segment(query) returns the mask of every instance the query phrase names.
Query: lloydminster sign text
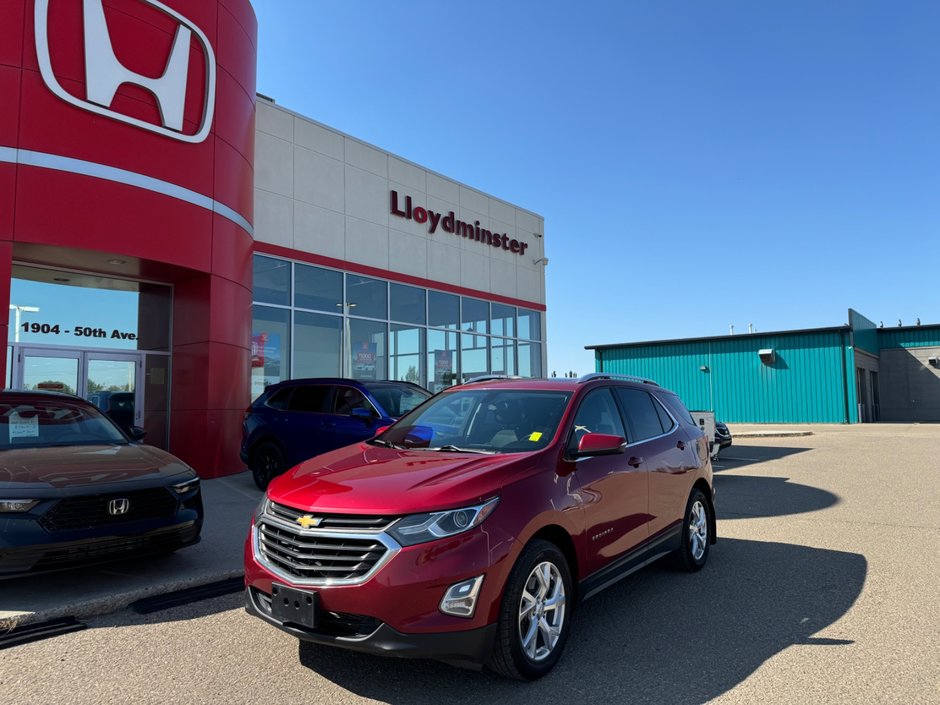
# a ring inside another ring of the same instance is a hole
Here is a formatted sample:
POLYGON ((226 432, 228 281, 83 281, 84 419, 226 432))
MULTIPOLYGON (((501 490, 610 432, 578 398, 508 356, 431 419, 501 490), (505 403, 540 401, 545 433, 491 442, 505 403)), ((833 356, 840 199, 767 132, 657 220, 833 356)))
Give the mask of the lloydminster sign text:
POLYGON ((472 224, 456 219, 453 211, 444 214, 419 206, 413 206, 412 196, 405 196, 401 205, 397 191, 390 191, 391 214, 423 224, 427 222, 429 234, 434 234, 439 227, 445 232, 484 243, 493 247, 523 255, 528 247, 528 243, 510 238, 506 233, 500 234, 480 227, 480 221, 476 221, 472 224))

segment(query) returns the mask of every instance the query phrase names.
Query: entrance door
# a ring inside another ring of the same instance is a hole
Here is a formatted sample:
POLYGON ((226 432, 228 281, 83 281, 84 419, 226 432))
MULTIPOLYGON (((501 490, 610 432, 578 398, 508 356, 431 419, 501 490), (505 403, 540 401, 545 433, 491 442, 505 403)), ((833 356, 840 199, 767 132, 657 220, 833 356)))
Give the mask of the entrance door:
POLYGON ((127 432, 131 426, 143 426, 144 420, 143 388, 138 382, 143 362, 143 354, 82 351, 21 347, 15 352, 13 388, 21 390, 45 390, 72 393, 91 401, 127 432))

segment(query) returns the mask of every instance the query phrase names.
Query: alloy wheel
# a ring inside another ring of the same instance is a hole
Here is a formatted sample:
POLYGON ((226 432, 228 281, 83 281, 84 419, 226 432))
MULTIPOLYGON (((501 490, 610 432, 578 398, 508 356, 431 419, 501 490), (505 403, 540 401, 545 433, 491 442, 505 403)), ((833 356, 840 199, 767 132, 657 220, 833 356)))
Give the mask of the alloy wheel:
POLYGON ((557 644, 565 623, 566 609, 566 592, 563 578, 557 566, 553 562, 545 561, 535 566, 527 578, 520 600, 518 615, 518 629, 522 650, 529 659, 536 662, 542 661, 551 655, 557 644))

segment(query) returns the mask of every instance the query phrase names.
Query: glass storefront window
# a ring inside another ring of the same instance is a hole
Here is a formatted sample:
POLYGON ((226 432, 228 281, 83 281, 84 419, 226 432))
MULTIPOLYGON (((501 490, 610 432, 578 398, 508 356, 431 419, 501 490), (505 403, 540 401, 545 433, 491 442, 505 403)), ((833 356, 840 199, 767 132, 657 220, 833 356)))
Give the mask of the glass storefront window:
POLYGON ((541 328, 540 324, 541 316, 539 312, 520 308, 518 311, 518 338, 538 341, 541 340, 541 328))
POLYGON ((253 297, 255 302, 289 306, 290 304, 291 262, 263 256, 255 255, 253 259, 253 297))
POLYGON ((392 324, 390 328, 389 339, 389 372, 388 379, 413 382, 419 384, 423 378, 421 367, 421 363, 424 356, 424 328, 392 324))
POLYGON ((518 344, 519 375, 525 377, 542 377, 541 360, 541 345, 537 343, 521 342, 521 340, 518 344))
POLYGON ((508 375, 515 375, 515 341, 510 339, 496 338, 492 338, 492 349, 491 353, 492 361, 491 368, 493 374, 508 375))
POLYGON ((488 302, 466 297, 462 297, 461 330, 470 331, 477 333, 488 333, 489 311, 489 306, 488 302))
POLYGON ((516 311, 515 307, 497 303, 491 303, 491 334, 496 335, 510 337, 515 336, 515 319, 516 311))
POLYGON ((343 293, 343 276, 341 272, 300 264, 295 264, 295 283, 294 306, 300 308, 313 309, 326 312, 342 313, 343 293))
POLYGON ((341 377, 340 361, 341 363, 342 317, 296 311, 294 321, 294 378, 319 377, 341 377))
POLYGON ((458 296, 435 291, 428 291, 428 324, 433 327, 451 329, 455 330, 459 327, 460 319, 460 300, 458 296))
POLYGON ((426 324, 426 313, 425 290, 420 288, 390 283, 390 320, 421 325, 426 324))
POLYGON ((430 329, 427 332, 427 375, 428 381, 427 388, 433 393, 457 383, 458 358, 457 360, 457 333, 430 329))
POLYGON ((387 379, 386 364, 386 335, 387 323, 381 322, 353 319, 349 319, 349 339, 350 345, 349 356, 351 377, 355 379, 367 379, 378 380, 387 379))
POLYGON ((488 363, 487 336, 461 333, 461 376, 465 382, 477 376, 485 375, 489 373, 488 363))
POLYGON ((388 303, 387 282, 351 274, 346 274, 346 305, 348 314, 357 316, 387 320, 388 316, 388 303))
POLYGON ((251 351, 251 359, 252 399, 256 398, 267 386, 290 378, 290 310, 254 305, 253 312, 251 351))

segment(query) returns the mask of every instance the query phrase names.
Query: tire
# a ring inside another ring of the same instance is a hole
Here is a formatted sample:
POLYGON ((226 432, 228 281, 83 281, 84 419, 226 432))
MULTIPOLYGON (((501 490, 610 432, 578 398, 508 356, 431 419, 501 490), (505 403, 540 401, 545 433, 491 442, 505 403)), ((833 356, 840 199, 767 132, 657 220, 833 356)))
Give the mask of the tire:
POLYGON ((559 660, 568 637, 574 598, 570 570, 564 555, 554 544, 543 540, 534 540, 525 547, 507 579, 498 620, 496 642, 487 664, 489 669, 502 676, 520 680, 535 680, 547 674, 559 660), (532 618, 539 613, 543 619, 536 621, 532 618))
POLYGON ((704 494, 695 487, 689 497, 683 518, 682 529, 681 546, 673 555, 673 562, 676 568, 688 572, 696 572, 702 569, 707 561, 712 538, 709 534, 712 525, 710 504, 704 494))
POLYGON ((271 442, 265 442, 260 444, 252 451, 250 467, 254 481, 258 488, 264 491, 272 479, 286 470, 283 453, 277 445, 271 442))

